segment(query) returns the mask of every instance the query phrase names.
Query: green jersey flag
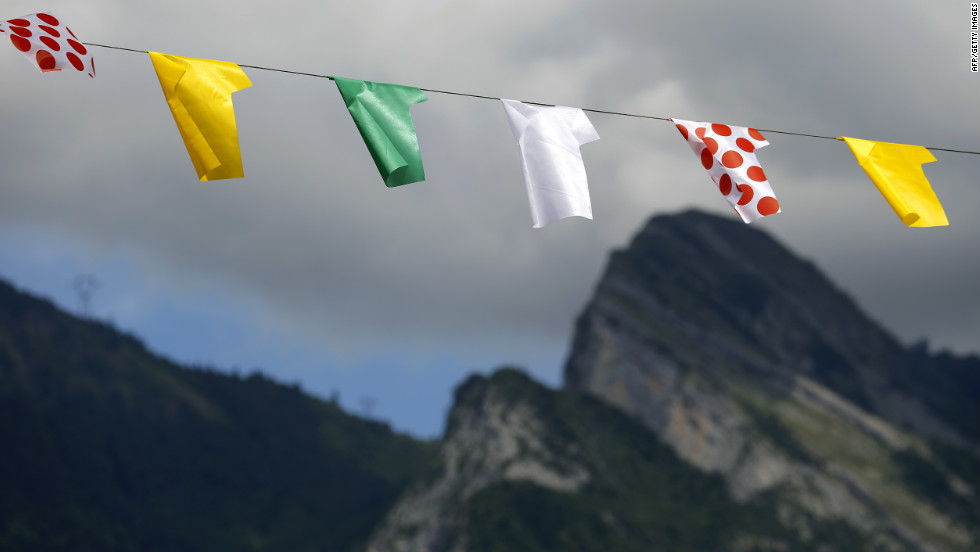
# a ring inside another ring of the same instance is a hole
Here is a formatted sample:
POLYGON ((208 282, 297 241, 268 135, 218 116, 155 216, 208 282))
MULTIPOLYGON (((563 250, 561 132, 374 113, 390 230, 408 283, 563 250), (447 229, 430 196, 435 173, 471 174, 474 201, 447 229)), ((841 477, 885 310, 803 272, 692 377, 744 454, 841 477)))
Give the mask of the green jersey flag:
POLYGON ((393 187, 425 180, 419 144, 410 113, 409 106, 428 100, 419 88, 334 77, 336 84, 359 131, 387 187, 393 187))

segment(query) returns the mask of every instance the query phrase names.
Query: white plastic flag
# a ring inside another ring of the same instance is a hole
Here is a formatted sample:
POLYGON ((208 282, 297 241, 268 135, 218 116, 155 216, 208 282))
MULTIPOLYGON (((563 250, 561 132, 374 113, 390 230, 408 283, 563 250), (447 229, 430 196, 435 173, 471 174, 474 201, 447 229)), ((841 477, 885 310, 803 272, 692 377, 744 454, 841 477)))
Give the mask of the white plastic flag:
POLYGON ((514 135, 519 145, 534 228, 540 228, 559 219, 576 216, 592 219, 592 210, 583 158, 579 149, 581 145, 597 140, 599 136, 583 111, 577 108, 528 105, 518 101, 503 99, 502 102, 514 135))
POLYGON ((779 204, 754 152, 758 148, 770 144, 757 129, 753 128, 671 119, 685 138, 721 192, 744 222, 749 223, 768 215, 781 212, 779 204))

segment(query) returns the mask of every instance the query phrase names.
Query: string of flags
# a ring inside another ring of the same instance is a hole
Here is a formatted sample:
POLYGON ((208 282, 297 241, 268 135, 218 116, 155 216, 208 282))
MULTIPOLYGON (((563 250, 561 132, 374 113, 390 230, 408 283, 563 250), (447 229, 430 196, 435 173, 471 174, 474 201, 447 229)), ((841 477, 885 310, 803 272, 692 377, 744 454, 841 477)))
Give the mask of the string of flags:
MULTIPOLYGON (((534 228, 541 228, 557 220, 574 216, 592 219, 592 209, 581 146, 600 138, 583 109, 525 103, 513 100, 461 94, 500 100, 518 145, 534 228)), ((237 63, 183 57, 147 51, 179 131, 200 181, 244 177, 232 96, 252 83, 237 63)), ((425 180, 421 151, 409 108, 428 99, 420 88, 327 76, 334 81, 386 186, 395 187, 425 180)), ((720 191, 745 224, 782 211, 780 205, 755 153, 769 143, 758 129, 677 119, 671 119, 720 191)), ((921 166, 936 159, 926 147, 840 137, 905 226, 918 227, 949 225, 944 211, 921 166)), ((0 36, 4 36, 41 72, 72 70, 96 77, 93 55, 71 30, 56 17, 48 13, 38 13, 0 22, 0 36)))

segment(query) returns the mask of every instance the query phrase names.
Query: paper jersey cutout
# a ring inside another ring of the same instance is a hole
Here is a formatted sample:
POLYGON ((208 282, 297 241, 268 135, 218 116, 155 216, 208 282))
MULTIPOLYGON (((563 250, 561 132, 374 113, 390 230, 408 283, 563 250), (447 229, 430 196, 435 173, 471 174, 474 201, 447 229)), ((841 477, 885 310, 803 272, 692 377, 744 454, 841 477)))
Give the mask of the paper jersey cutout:
POLYGON ((919 227, 944 226, 949 224, 943 208, 925 175, 921 165, 937 160, 924 146, 879 142, 847 137, 842 137, 849 147, 859 163, 905 225, 919 227))
POLYGON ((387 187, 394 187, 425 180, 419 143, 410 112, 410 106, 428 100, 419 88, 334 77, 335 82, 358 129, 387 187))
POLYGON ((726 199, 745 223, 750 223, 765 216, 781 212, 779 204, 754 152, 758 148, 770 144, 757 129, 753 128, 671 119, 684 137, 726 199))
POLYGON ((0 22, 0 41, 5 37, 41 72, 58 71, 65 69, 73 69, 95 78, 95 70, 93 57, 85 45, 55 16, 45 13, 38 13, 0 22))
POLYGON ((238 65, 231 62, 189 58, 153 52, 148 52, 176 124, 201 182, 222 179, 244 177, 232 97, 233 93, 251 86, 251 82, 238 65))
POLYGON ((514 136, 518 140, 534 228, 540 228, 560 219, 575 216, 592 219, 592 210, 585 169, 580 146, 599 139, 599 136, 583 111, 578 108, 529 105, 518 101, 503 99, 502 102, 514 136))

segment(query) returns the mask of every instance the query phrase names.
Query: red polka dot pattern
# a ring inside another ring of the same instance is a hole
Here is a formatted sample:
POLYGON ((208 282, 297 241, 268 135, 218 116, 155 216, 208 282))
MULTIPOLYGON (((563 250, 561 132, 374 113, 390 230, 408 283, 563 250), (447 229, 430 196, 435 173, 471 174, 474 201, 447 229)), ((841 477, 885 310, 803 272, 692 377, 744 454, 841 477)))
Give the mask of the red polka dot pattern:
POLYGON ((87 50, 84 45, 76 41, 71 39, 67 39, 68 44, 77 52, 83 55, 87 54, 87 50))
POLYGON ((780 206, 756 156, 756 149, 770 144, 757 129, 745 127, 672 119, 717 186, 719 190, 743 221, 749 223, 769 215, 781 212, 780 206))
POLYGON ((752 201, 754 194, 753 188, 747 184, 738 184, 736 187, 739 192, 741 193, 741 197, 737 200, 737 205, 742 206, 749 204, 752 201))
POLYGON ((84 71, 85 67, 83 62, 79 58, 79 57, 72 52, 67 52, 66 56, 74 68, 80 71, 84 71))
POLYGON ((742 156, 738 153, 734 151, 728 151, 723 154, 722 158, 722 162, 725 167, 730 168, 737 168, 743 164, 743 160, 742 156))
POLYGON ((732 133, 730 126, 719 124, 711 124, 711 130, 716 134, 726 137, 730 136, 732 133))
POLYGON ((56 61, 53 55, 49 52, 45 50, 38 50, 36 54, 36 60, 37 64, 41 69, 43 71, 50 71, 55 69, 56 61))
POLYGON ((711 169, 714 162, 710 151, 706 147, 701 153, 701 158, 702 164, 705 169, 711 169))
POLYGON ((41 72, 58 71, 70 69, 85 73, 94 78, 95 74, 94 60, 88 50, 75 35, 54 16, 46 13, 38 13, 0 22, 0 32, 8 35, 13 46, 23 53, 28 60, 41 72))
POLYGON ((60 21, 52 15, 45 13, 38 13, 36 15, 38 19, 50 25, 55 26, 60 26, 60 21))
POLYGON ((721 194, 726 196, 730 194, 732 187, 732 180, 729 174, 725 172, 721 177, 718 183, 721 194))
POLYGON ((56 51, 60 51, 61 47, 58 41, 46 36, 43 36, 38 39, 42 42, 52 50, 56 51))
POLYGON ((14 46, 19 50, 26 53, 30 52, 32 48, 32 45, 30 41, 19 36, 15 35, 11 35, 10 39, 14 46))
POLYGON ((717 153, 719 147, 717 141, 711 138, 705 138, 704 143, 708 151, 713 155, 717 153))
POLYGON ((780 209, 778 201, 774 197, 766 196, 759 200, 757 208, 760 213, 765 216, 779 212, 780 209))

